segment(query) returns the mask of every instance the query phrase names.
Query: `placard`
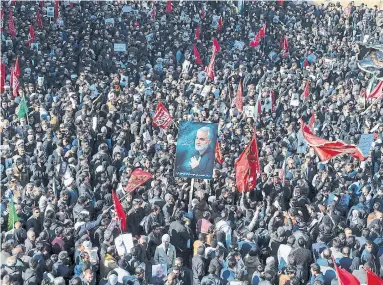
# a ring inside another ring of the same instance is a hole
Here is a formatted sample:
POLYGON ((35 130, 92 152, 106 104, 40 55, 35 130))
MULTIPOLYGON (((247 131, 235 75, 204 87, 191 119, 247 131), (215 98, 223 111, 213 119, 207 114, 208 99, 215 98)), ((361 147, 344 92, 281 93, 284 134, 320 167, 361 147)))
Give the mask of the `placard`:
POLYGON ((362 134, 359 142, 358 147, 361 151, 364 157, 367 157, 374 139, 374 134, 362 134))
POLYGON ((126 44, 124 43, 114 43, 114 51, 119 52, 126 52, 126 44))
POLYGON ((133 10, 131 6, 124 6, 122 9, 122 10, 124 13, 128 13, 132 11, 133 10))
POLYGON ((104 20, 105 24, 111 23, 109 24, 112 24, 114 27, 114 18, 107 18, 104 20))
POLYGON ((177 143, 176 156, 174 175, 176 177, 190 178, 207 179, 211 179, 212 177, 215 157, 215 148, 217 137, 218 125, 211 123, 205 123, 184 121, 180 123, 177 143))
POLYGON ((52 18, 54 18, 54 7, 47 7, 47 17, 52 18))

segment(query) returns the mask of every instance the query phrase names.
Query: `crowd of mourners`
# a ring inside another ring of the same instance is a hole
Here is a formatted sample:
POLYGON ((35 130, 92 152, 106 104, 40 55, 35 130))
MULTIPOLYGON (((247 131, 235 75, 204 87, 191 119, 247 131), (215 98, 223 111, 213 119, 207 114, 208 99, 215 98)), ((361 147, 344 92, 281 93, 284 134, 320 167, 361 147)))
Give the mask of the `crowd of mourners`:
POLYGON ((366 268, 383 277, 383 153, 382 134, 383 107, 380 99, 372 102, 363 96, 372 75, 357 67, 360 44, 383 44, 382 11, 376 6, 330 3, 315 6, 309 2, 281 1, 215 1, 171 1, 172 11, 165 11, 169 1, 60 1, 58 18, 46 17, 54 2, 26 1, 2 1, 1 59, 6 67, 6 83, 0 99, 1 171, 1 284, 84 285, 106 284, 207 285, 245 284, 256 285, 337 285, 335 265, 352 273, 362 284, 366 284, 366 268), (213 180, 195 180, 191 202, 189 195, 191 180, 173 177, 178 125, 182 121, 217 122, 223 163, 215 162, 213 180), (376 136, 367 159, 361 162, 346 154, 323 163, 300 136, 300 117, 307 123, 315 112, 314 133, 328 140, 357 144, 361 134, 373 132, 376 136), (237 191, 234 163, 256 131, 261 171, 255 189, 246 193, 237 191), (167 130, 152 126, 154 112, 159 101, 163 103, 175 122, 167 130), (130 194, 124 191, 131 174, 138 167, 154 176, 130 194), (112 202, 112 190, 116 191, 127 216, 127 231, 123 233, 112 202), (13 96, 10 74, 17 57, 21 70, 19 96, 13 96), (221 50, 215 55, 214 80, 209 79, 205 70, 211 59, 213 37, 218 40, 221 50), (256 112, 240 112, 233 103, 239 84, 243 85, 244 106, 256 112), (265 23, 267 32, 257 48, 248 45, 265 23), (8 29, 10 8, 13 13, 17 35, 11 38, 8 29), (18 118, 18 108, 22 97, 26 103, 29 115, 18 118), (29 26, 33 24, 35 32, 34 43, 28 48, 29 26), (203 65, 196 63, 193 53, 194 44, 198 49, 203 65), (311 83, 308 99, 300 98, 309 79, 311 83), (43 29, 36 26, 36 9, 42 15, 43 29), (115 48, 115 43, 126 43, 126 52, 115 48), (200 30, 199 40, 194 37, 197 26, 200 30), (288 51, 281 42, 288 41, 288 51))

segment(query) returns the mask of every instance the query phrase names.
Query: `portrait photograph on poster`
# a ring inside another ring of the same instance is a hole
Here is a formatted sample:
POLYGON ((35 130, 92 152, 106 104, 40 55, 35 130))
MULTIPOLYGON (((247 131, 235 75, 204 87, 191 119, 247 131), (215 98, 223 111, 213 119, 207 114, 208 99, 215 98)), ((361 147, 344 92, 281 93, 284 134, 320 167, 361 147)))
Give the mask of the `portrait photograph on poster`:
POLYGON ((215 147, 217 138, 218 126, 219 125, 211 123, 191 122, 184 121, 179 124, 179 134, 177 143, 176 156, 174 175, 176 177, 203 179, 211 179, 212 177, 215 157, 215 147))

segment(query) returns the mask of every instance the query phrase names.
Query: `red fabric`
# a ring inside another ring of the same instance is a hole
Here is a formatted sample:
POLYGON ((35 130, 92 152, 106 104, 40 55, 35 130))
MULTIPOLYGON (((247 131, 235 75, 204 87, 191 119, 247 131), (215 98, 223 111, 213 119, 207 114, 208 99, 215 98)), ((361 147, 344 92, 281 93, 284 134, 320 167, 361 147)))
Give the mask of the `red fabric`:
POLYGON ((258 102, 257 106, 258 104, 258 109, 257 110, 259 115, 260 113, 261 115, 262 111, 261 101, 259 98, 258 102))
POLYGON ((222 164, 223 163, 223 159, 219 143, 217 140, 216 144, 215 153, 215 157, 218 163, 222 164))
POLYGON ((277 0, 278 5, 283 6, 283 0, 277 0))
POLYGON ((213 41, 214 53, 218 53, 221 49, 219 44, 216 38, 214 38, 213 41))
POLYGON ((321 161, 326 161, 339 155, 348 154, 357 159, 362 161, 366 159, 363 156, 360 150, 355 145, 347 144, 339 140, 337 141, 329 141, 319 137, 315 136, 311 131, 308 126, 304 124, 303 120, 301 120, 301 127, 303 136, 309 145, 313 148, 315 152, 318 156, 321 161))
POLYGON ((127 225, 126 223, 127 217, 123 208, 114 190, 112 190, 112 196, 113 202, 117 216, 120 221, 122 233, 123 231, 124 233, 127 229, 127 225))
POLYGON ((9 16, 8 27, 8 31, 11 37, 14 38, 16 37, 16 29, 14 21, 13 16, 12 8, 10 6, 9 11, 9 16))
POLYGON ((243 93, 242 80, 241 80, 238 86, 237 92, 237 96, 235 97, 234 102, 239 112, 243 112, 243 93))
POLYGON ((173 121, 171 116, 167 109, 165 107, 161 102, 159 102, 156 108, 156 110, 153 118, 152 125, 161 128, 166 129, 171 125, 173 121))
POLYGON ((305 59, 304 62, 303 66, 304 64, 304 68, 305 67, 309 66, 309 63, 307 59, 305 59))
POLYGON ((138 187, 143 184, 147 181, 152 177, 152 174, 143 170, 139 168, 133 171, 127 185, 125 189, 126 192, 131 192, 135 190, 138 187))
POLYGON ((45 28, 43 26, 42 18, 40 13, 38 9, 37 8, 36 6, 36 20, 37 26, 41 29, 45 28))
POLYGON ((310 81, 307 81, 305 85, 305 86, 304 90, 302 94, 303 100, 306 100, 308 97, 310 93, 310 81))
POLYGON ((340 269, 336 264, 335 260, 334 259, 334 263, 336 271, 338 277, 338 281, 339 285, 360 285, 360 283, 358 279, 350 273, 344 269, 340 269))
POLYGON ((205 10, 202 10, 201 15, 202 19, 204 19, 206 15, 206 14, 205 10))
POLYGON ((200 26, 197 26, 196 29, 195 34, 195 38, 197 41, 200 37, 200 26))
POLYGON ((208 66, 205 71, 207 72, 208 77, 212 80, 214 80, 214 72, 215 56, 216 54, 213 52, 210 62, 208 66))
POLYGON ((263 25, 263 26, 258 32, 254 38, 250 43, 249 46, 252 47, 257 47, 259 44, 261 40, 261 39, 265 37, 266 29, 266 24, 263 25))
POLYGON ((235 162, 236 182, 237 187, 239 192, 247 191, 246 192, 253 190, 255 188, 256 184, 257 175, 261 174, 259 161, 258 154, 258 150, 256 138, 256 132, 254 132, 254 135, 251 141, 247 146, 243 152, 235 162))
POLYGON ((172 0, 167 0, 166 8, 165 12, 167 13, 171 13, 172 11, 172 0))
POLYGON ((309 121, 309 124, 308 125, 311 130, 314 125, 316 118, 316 116, 314 112, 312 112, 312 115, 309 121))
POLYGON ((72 7, 73 9, 73 3, 70 1, 69 5, 71 9, 72 7))
POLYGON ((19 59, 17 56, 14 68, 15 75, 18 77, 20 77, 21 73, 19 65, 19 59))
POLYGON ((30 47, 32 42, 35 40, 35 34, 34 29, 32 23, 29 28, 28 42, 26 43, 28 43, 28 47, 30 47))
POLYGON ((379 98, 383 96, 383 81, 380 81, 374 89, 370 92, 366 90, 366 97, 367 99, 374 98, 379 98))
POLYGON ((154 20, 156 16, 155 6, 153 5, 152 7, 151 18, 154 20))
POLYGON ((275 96, 274 91, 271 91, 270 94, 272 106, 271 111, 274 112, 275 110, 275 96))
POLYGON ((39 0, 40 8, 43 9, 44 7, 44 1, 43 0, 39 0))
POLYGON ((289 49, 288 40, 287 42, 287 38, 285 35, 283 44, 283 48, 287 53, 289 49))
POLYGON ((55 0, 54 9, 54 22, 55 24, 59 15, 59 1, 57 0, 55 0))
POLYGON ((381 278, 369 269, 365 268, 367 275, 367 285, 383 285, 383 279, 381 278))
POLYGON ((16 67, 12 68, 11 75, 11 83, 13 91, 13 96, 16 97, 18 96, 18 90, 20 87, 20 86, 19 82, 18 77, 15 71, 16 67))
POLYGON ((264 24, 260 30, 259 32, 262 39, 263 37, 264 39, 266 32, 266 24, 264 24))
POLYGON ((6 64, 0 61, 0 92, 1 94, 4 90, 6 75, 6 64))
POLYGON ((218 29, 221 30, 223 29, 223 20, 221 16, 218 21, 218 29))
POLYGON ((200 65, 202 65, 202 61, 201 60, 200 55, 199 53, 196 45, 194 45, 193 51, 195 59, 195 62, 200 65))

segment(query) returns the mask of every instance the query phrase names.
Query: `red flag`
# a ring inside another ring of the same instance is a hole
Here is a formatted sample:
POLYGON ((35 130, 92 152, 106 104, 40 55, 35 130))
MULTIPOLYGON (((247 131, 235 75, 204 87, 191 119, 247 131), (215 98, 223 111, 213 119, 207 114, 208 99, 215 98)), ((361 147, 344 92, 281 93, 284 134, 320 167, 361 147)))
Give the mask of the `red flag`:
POLYGON ((152 7, 151 18, 154 20, 156 16, 155 6, 153 3, 152 7))
POLYGON ((44 5, 44 1, 43 0, 39 0, 40 8, 43 9, 44 5))
POLYGON ((152 174, 143 170, 139 168, 133 171, 127 185, 125 189, 126 192, 131 192, 135 190, 138 187, 143 184, 147 181, 152 177, 152 174))
POLYGON ((43 29, 43 24, 41 15, 38 9, 37 8, 36 6, 36 20, 37 26, 41 29, 43 29))
POLYGON ((16 29, 14 21, 13 16, 12 8, 10 6, 9 10, 9 14, 8 29, 9 33, 12 38, 15 38, 16 36, 16 29))
POLYGON ((59 1, 57 0, 55 0, 54 9, 54 22, 55 24, 59 15, 59 1))
POLYGON ((12 67, 11 76, 11 83, 13 91, 13 96, 16 97, 18 96, 18 90, 20 87, 19 81, 15 71, 15 66, 13 69, 12 67))
POLYGON ((206 66, 205 72, 206 70, 208 77, 212 80, 214 80, 214 70, 215 58, 215 54, 214 50, 209 64, 207 68, 206 66))
POLYGON ((271 91, 270 94, 272 107, 271 105, 271 111, 274 112, 275 110, 275 96, 274 91, 271 91))
POLYGON ((73 2, 71 1, 69 1, 69 4, 70 8, 73 8, 73 2))
POLYGON ((360 285, 360 283, 358 279, 353 275, 347 271, 348 270, 338 268, 334 259, 334 264, 338 278, 338 281, 339 285, 360 285))
POLYGON ((213 41, 213 51, 214 53, 218 53, 221 49, 219 44, 216 38, 214 38, 213 41))
POLYGON ((309 66, 309 63, 307 59, 305 59, 303 65, 305 67, 309 66))
POLYGON ((308 98, 310 91, 310 81, 308 80, 305 85, 305 86, 304 90, 302 94, 303 100, 306 100, 308 98))
POLYGON ((242 112, 243 110, 243 93, 242 80, 240 80, 240 82, 238 86, 237 92, 237 96, 235 97, 234 102, 239 112, 242 112))
POLYGON ((195 62, 200 65, 202 65, 202 61, 201 60, 200 55, 199 53, 196 45, 194 45, 193 51, 195 59, 195 62))
POLYGON ((204 9, 202 9, 201 15, 202 19, 204 19, 206 15, 206 13, 204 9))
POLYGON ((309 124, 308 125, 311 130, 314 125, 316 118, 316 116, 314 112, 312 112, 312 115, 309 121, 309 124))
POLYGON ((266 32, 266 24, 264 24, 260 30, 259 32, 262 39, 263 37, 264 39, 266 32))
POLYGON ((19 60, 17 56, 14 68, 15 75, 18 77, 20 77, 21 73, 19 65, 19 60))
POLYGON ((0 92, 1 94, 4 90, 6 75, 6 67, 5 62, 4 64, 1 60, 0 63, 0 92))
POLYGON ((283 0, 277 0, 278 5, 283 6, 283 0))
POLYGON ((304 138, 307 142, 314 150, 317 155, 321 161, 327 161, 332 158, 344 154, 348 154, 357 159, 362 161, 367 158, 364 158, 362 153, 358 147, 354 145, 350 144, 346 144, 340 140, 334 141, 329 141, 316 136, 313 134, 308 126, 304 124, 303 120, 301 120, 301 125, 302 133, 304 138))
POLYGON ((121 227, 122 232, 124 232, 128 229, 125 228, 127 227, 126 223, 127 217, 123 208, 114 190, 112 190, 112 198, 115 209, 117 216, 120 221, 121 227))
POLYGON ((165 12, 167 13, 171 13, 172 11, 172 0, 167 0, 166 8, 165 12))
POLYGON ((368 87, 366 90, 366 94, 365 94, 367 99, 374 98, 379 98, 383 96, 383 81, 380 81, 371 92, 368 87))
POLYGON ((195 34, 195 38, 197 41, 200 37, 200 26, 197 26, 196 29, 195 34))
POLYGON ((33 27, 33 25, 31 24, 29 29, 28 42, 28 47, 30 47, 32 42, 35 40, 35 33, 33 27))
POLYGON ((165 107, 161 102, 159 102, 156 108, 156 110, 153 118, 152 125, 161 128, 166 129, 171 125, 173 121, 171 116, 167 109, 165 107))
POLYGON ((264 24, 260 30, 258 32, 254 38, 250 43, 250 47, 257 47, 260 43, 261 39, 265 37, 266 29, 266 24, 264 24))
POLYGON ((383 279, 381 278, 373 272, 367 268, 365 268, 367 275, 367 285, 383 285, 383 279))
POLYGON ((287 54, 289 50, 289 48, 287 38, 285 35, 284 37, 282 51, 282 58, 286 58, 287 54))
POLYGON ((218 163, 221 164, 223 163, 223 159, 222 154, 220 148, 219 142, 217 140, 216 144, 215 153, 215 157, 218 163))
POLYGON ((221 16, 218 21, 218 29, 221 30, 223 29, 223 20, 221 16))
POLYGON ((261 174, 259 161, 258 154, 258 150, 256 138, 256 132, 254 132, 254 135, 250 143, 236 161, 235 164, 236 180, 236 184, 239 192, 247 191, 246 192, 253 190, 255 188, 256 184, 257 175, 261 174))

